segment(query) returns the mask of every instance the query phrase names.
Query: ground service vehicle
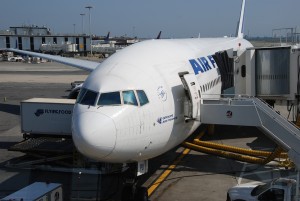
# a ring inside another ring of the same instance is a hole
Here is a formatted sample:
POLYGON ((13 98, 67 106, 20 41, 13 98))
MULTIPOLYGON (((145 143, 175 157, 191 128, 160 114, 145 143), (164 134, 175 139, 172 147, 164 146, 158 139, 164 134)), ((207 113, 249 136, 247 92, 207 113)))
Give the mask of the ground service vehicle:
POLYGON ((13 193, 5 198, 1 199, 1 201, 20 201, 18 200, 27 201, 62 201, 63 199, 62 189, 62 185, 57 183, 36 182, 35 182, 30 185, 23 188, 18 191, 13 193))
POLYGON ((253 183, 249 183, 236 186, 228 190, 227 197, 227 201, 293 201, 300 200, 296 198, 297 191, 296 193, 296 191, 297 181, 293 179, 279 178, 268 183, 264 184, 260 182, 253 183))

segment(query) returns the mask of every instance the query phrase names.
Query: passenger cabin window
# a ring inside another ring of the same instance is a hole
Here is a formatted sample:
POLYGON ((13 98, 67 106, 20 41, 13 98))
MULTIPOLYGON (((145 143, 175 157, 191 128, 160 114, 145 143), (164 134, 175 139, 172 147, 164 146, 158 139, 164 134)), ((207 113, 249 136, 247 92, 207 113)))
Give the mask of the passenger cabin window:
POLYGON ((99 100, 97 104, 97 105, 101 106, 108 105, 120 105, 121 103, 120 92, 112 92, 108 93, 101 93, 99 100))
POLYGON ((84 105, 88 105, 92 106, 96 104, 95 103, 98 93, 95 92, 87 89, 83 88, 80 93, 77 100, 77 103, 84 105))
POLYGON ((149 101, 144 91, 142 90, 138 90, 136 91, 137 93, 140 104, 140 106, 142 106, 148 103, 149 101))
POLYGON ((138 105, 137 100, 136 98, 133 90, 129 90, 131 91, 123 91, 122 94, 124 104, 133 105, 137 106, 138 105))

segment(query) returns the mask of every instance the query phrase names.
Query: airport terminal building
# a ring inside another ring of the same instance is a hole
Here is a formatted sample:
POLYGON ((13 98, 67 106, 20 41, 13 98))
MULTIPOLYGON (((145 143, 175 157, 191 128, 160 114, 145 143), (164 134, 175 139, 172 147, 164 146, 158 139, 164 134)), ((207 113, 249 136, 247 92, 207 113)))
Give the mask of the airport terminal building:
POLYGON ((9 27, 10 30, 0 31, 0 49, 7 48, 16 48, 22 50, 26 50, 38 52, 54 53, 61 53, 72 52, 85 53, 90 51, 90 36, 83 34, 55 34, 51 33, 50 29, 44 26, 42 27, 32 25, 32 26, 9 27))

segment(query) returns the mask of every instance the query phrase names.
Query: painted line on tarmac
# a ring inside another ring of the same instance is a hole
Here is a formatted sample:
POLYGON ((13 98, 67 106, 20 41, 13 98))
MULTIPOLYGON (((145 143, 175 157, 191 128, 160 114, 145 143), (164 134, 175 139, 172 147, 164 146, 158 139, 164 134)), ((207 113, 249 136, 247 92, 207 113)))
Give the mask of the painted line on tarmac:
POLYGON ((244 162, 243 167, 241 173, 238 178, 237 183, 239 186, 242 182, 243 177, 244 175, 244 171, 246 170, 246 166, 247 166, 244 162))
POLYGON ((150 197, 153 193, 166 179, 176 167, 178 164, 191 150, 187 148, 186 147, 177 159, 176 157, 176 160, 160 175, 148 189, 148 196, 150 197))

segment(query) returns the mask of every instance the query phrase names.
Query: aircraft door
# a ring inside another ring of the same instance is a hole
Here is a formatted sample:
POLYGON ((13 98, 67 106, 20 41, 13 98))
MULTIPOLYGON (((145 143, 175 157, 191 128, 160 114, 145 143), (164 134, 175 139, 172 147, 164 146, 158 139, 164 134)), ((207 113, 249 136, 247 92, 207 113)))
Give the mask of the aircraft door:
POLYGON ((188 74, 188 72, 182 72, 184 73, 179 73, 179 75, 183 84, 184 89, 185 91, 186 99, 184 102, 184 115, 186 119, 187 120, 191 119, 196 120, 200 120, 200 85, 199 85, 195 75, 193 74, 188 74))
MULTIPOLYGON (((213 55, 214 60, 215 60, 218 67, 221 75, 222 87, 222 92, 225 90, 234 86, 234 73, 233 71, 234 67, 234 63, 233 58, 230 58, 227 51, 221 51, 223 52, 218 52, 213 55)), ((228 50, 229 52, 231 51, 229 50, 228 50)))

